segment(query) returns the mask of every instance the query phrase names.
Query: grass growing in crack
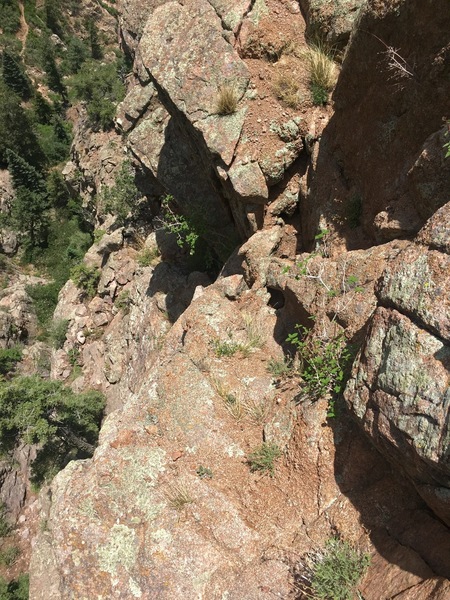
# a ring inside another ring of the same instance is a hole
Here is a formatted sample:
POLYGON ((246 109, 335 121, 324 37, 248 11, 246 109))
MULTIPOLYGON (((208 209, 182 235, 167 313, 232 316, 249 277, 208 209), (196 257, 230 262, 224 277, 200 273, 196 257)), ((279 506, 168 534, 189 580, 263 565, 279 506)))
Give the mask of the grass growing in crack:
POLYGON ((262 321, 248 313, 243 313, 242 317, 243 317, 247 338, 247 344, 250 349, 257 348, 261 349, 265 344, 267 339, 266 335, 262 321))
POLYGON ((268 473, 273 478, 275 471, 275 460, 281 456, 281 450, 276 444, 263 442, 261 445, 254 449, 254 451, 247 457, 247 461, 252 472, 260 471, 264 473, 268 473))
POLYGON ((230 115, 236 112, 238 101, 238 95, 235 88, 229 84, 225 84, 220 87, 218 91, 216 111, 219 115, 230 115))
POLYGON ((181 511, 194 502, 194 498, 190 494, 187 488, 183 484, 179 484, 174 486, 167 492, 166 497, 168 501, 170 506, 177 511, 181 511))
POLYGON ((310 45, 304 54, 308 66, 309 72, 310 87, 314 105, 323 105, 327 103, 329 94, 335 85, 337 79, 338 71, 336 64, 333 59, 333 52, 324 45, 319 43, 310 45))
POLYGON ((295 368, 292 359, 288 358, 285 358, 281 360, 271 359, 267 366, 267 371, 274 377, 278 379, 282 379, 287 378, 295 374, 295 368))
POLYGON ((324 549, 308 553, 297 567, 298 575, 298 588, 306 597, 324 600, 352 600, 357 592, 357 588, 370 563, 370 556, 347 542, 336 538, 332 538, 327 541, 324 549))

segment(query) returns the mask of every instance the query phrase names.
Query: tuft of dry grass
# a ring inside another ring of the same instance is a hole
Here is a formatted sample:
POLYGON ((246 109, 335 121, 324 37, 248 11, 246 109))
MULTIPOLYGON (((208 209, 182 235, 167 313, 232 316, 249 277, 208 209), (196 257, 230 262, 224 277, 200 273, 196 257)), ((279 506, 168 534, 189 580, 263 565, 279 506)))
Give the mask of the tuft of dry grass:
POLYGON ((166 497, 171 507, 178 511, 182 511, 187 505, 192 504, 194 500, 187 489, 183 484, 177 484, 170 488, 167 493, 166 497))
POLYGON ((230 115, 236 112, 238 101, 238 95, 235 88, 229 84, 225 84, 218 89, 217 103, 216 110, 219 115, 230 115))
POLYGON ((299 108, 301 101, 299 94, 299 87, 293 78, 292 74, 284 72, 279 74, 275 80, 273 87, 273 90, 276 97, 290 108, 299 108))
POLYGON ((308 47, 304 54, 308 66, 310 85, 313 96, 313 100, 315 104, 324 104, 327 102, 329 93, 334 87, 336 83, 338 74, 338 69, 334 59, 333 51, 321 44, 313 44, 308 47))

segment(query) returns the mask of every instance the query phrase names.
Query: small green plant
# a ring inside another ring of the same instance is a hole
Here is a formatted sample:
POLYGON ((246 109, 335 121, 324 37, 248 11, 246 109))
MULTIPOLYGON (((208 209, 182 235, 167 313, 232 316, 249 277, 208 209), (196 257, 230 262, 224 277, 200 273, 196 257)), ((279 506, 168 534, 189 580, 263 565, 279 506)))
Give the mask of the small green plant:
POLYGON ((141 251, 137 257, 137 261, 140 267, 145 267, 151 266, 154 261, 160 256, 159 249, 156 247, 152 248, 145 248, 141 251))
POLYGON ((75 285, 81 289, 82 289, 89 299, 95 296, 100 278, 100 271, 96 268, 88 266, 82 263, 74 267, 71 271, 71 278, 75 285))
POLYGON ((54 348, 58 349, 62 348, 66 339, 66 336, 69 324, 69 321, 65 319, 59 319, 52 322, 49 332, 49 338, 51 341, 54 348))
POLYGON ((211 469, 202 465, 201 465, 197 468, 196 473, 200 479, 212 479, 213 477, 213 473, 211 469))
POLYGON ((19 548, 15 546, 10 547, 0 551, 0 564, 9 567, 13 565, 21 554, 21 552, 19 548))
POLYGON ((262 471, 260 472, 267 473, 273 478, 275 471, 275 460, 281 456, 281 450, 276 444, 263 442, 259 447, 255 448, 253 452, 247 457, 247 461, 250 467, 251 472, 262 471))
POLYGON ((170 195, 166 195, 161 202, 161 212, 157 220, 162 229, 176 236, 178 246, 182 247, 187 247, 191 257, 196 253, 196 247, 200 236, 200 230, 204 228, 195 223, 190 219, 181 214, 177 214, 173 208, 174 198, 170 195))
POLYGON ((102 229, 96 229, 93 234, 94 242, 94 243, 98 244, 104 236, 106 234, 106 230, 102 229))
POLYGON ((232 340, 227 340, 223 341, 216 339, 211 341, 211 344, 215 353, 218 358, 227 357, 231 357, 233 356, 242 349, 242 344, 239 343, 232 340))
POLYGON ((342 393, 345 383, 344 378, 352 354, 345 342, 345 338, 343 332, 331 338, 322 338, 304 326, 296 325, 298 332, 290 333, 286 341, 295 346, 300 362, 300 374, 303 380, 303 391, 305 396, 315 400, 330 393, 337 394, 342 393))
POLYGON ((238 100, 238 96, 236 90, 233 86, 229 84, 225 84, 219 88, 218 92, 216 112, 220 115, 229 115, 235 113, 237 108, 238 100))
POLYGON ((282 379, 287 378, 293 375, 295 371, 292 359, 288 358, 285 358, 281 360, 271 359, 267 365, 267 371, 274 377, 278 379, 282 379))
POLYGON ((307 556, 303 566, 304 571, 301 588, 311 593, 313 598, 327 600, 353 600, 357 591, 358 584, 365 573, 370 563, 370 556, 354 547, 348 542, 332 537, 326 544, 323 551, 318 551, 307 556))
POLYGON ((240 398, 236 395, 231 392, 226 388, 221 380, 217 378, 213 379, 213 384, 218 394, 222 399, 227 410, 235 420, 239 421, 244 415, 244 407, 242 402, 240 398))
POLYGON ((127 290, 123 290, 118 296, 115 302, 115 306, 125 315, 129 314, 131 305, 132 304, 131 299, 129 295, 129 291, 127 290))

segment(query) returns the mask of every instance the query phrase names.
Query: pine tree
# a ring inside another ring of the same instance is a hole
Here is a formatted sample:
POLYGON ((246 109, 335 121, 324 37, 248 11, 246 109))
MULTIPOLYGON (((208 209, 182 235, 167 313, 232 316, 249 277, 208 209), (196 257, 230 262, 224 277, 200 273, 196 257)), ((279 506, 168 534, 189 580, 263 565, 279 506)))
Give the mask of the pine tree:
POLYGON ((61 38, 65 37, 64 36, 64 30, 62 24, 62 16, 60 8, 58 4, 57 0, 45 0, 44 8, 44 12, 45 20, 47 26, 50 30, 61 38))
POLYGON ((2 82, 0 82, 0 167, 6 167, 7 163, 6 151, 8 149, 12 150, 21 156, 28 162, 37 168, 41 168, 45 162, 45 158, 26 112, 21 105, 20 98, 8 87, 2 82))
POLYGON ((32 88, 30 80, 27 76, 18 56, 14 56, 11 52, 5 49, 2 54, 2 73, 3 79, 7 86, 11 89, 23 99, 28 100, 32 94, 32 88))
POLYGON ((98 33, 98 29, 93 19, 88 19, 85 24, 85 26, 89 36, 89 41, 91 53, 91 57, 95 60, 99 60, 103 58, 103 52, 99 42, 98 33))
POLYGON ((67 91, 64 85, 56 63, 53 47, 49 39, 47 43, 43 44, 42 57, 43 66, 47 77, 47 82, 50 88, 61 95, 64 100, 67 101, 67 91))
POLYGON ((52 119, 53 109, 50 103, 44 98, 40 92, 36 91, 33 100, 33 107, 34 117, 37 122, 43 124, 50 124, 52 119))
POLYGON ((49 219, 48 211, 49 203, 45 183, 35 168, 13 151, 7 150, 8 167, 10 172, 15 193, 15 197, 12 204, 12 217, 15 227, 25 235, 27 249, 31 250, 37 246, 45 243, 48 231, 49 219))
POLYGON ((83 63, 85 62, 89 55, 89 51, 83 41, 76 37, 72 37, 69 42, 67 46, 67 51, 64 60, 64 64, 68 73, 73 74, 77 73, 80 69, 83 63))

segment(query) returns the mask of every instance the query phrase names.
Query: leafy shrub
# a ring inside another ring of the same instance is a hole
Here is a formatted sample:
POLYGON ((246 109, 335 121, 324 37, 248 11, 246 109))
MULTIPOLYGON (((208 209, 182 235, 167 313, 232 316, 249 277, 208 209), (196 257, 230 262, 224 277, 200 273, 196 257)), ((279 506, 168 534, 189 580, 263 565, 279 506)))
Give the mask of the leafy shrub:
POLYGON ((325 600, 352 600, 355 596, 357 585, 370 564, 370 557, 356 549, 347 542, 333 537, 327 542, 323 553, 318 553, 311 568, 311 587, 316 597, 325 600))
POLYGON ((87 104, 87 111, 91 124, 95 128, 106 130, 113 126, 113 121, 116 105, 124 98, 125 92, 125 87, 118 73, 119 63, 98 64, 91 60, 84 62, 78 73, 71 78, 70 85, 71 93, 75 100, 84 100, 87 104))
POLYGON ((253 452, 248 456, 247 461, 252 472, 260 471, 268 474, 273 477, 275 468, 274 464, 275 460, 281 456, 281 452, 279 448, 276 444, 263 442, 259 447, 255 448, 253 452))
POLYGON ((106 211, 116 216, 118 222, 122 224, 125 220, 128 214, 135 209, 137 205, 142 198, 142 196, 135 183, 135 173, 129 161, 124 161, 115 177, 115 182, 113 186, 104 188, 100 195, 100 201, 106 211))
POLYGON ((10 348, 0 349, 0 375, 6 375, 14 369, 17 363, 21 361, 22 357, 22 351, 17 347, 10 348))
POLYGON ((219 115, 228 115, 232 114, 236 112, 238 101, 238 96, 235 88, 229 84, 227 84, 220 87, 219 90, 217 100, 217 106, 216 110, 219 115))
POLYGON ((57 303, 60 286, 58 282, 53 282, 48 284, 42 285, 27 286, 26 291, 33 300, 33 304, 39 324, 44 328, 46 328, 52 317, 57 303))
POLYGON ((95 296, 100 278, 100 271, 96 268, 88 266, 84 264, 81 264, 74 267, 71 271, 71 278, 75 285, 84 291, 86 295, 91 298, 95 296))
POLYGON ((27 574, 22 574, 17 578, 19 579, 8 582, 2 577, 0 577, 0 600, 28 600, 29 596, 29 580, 27 574))
POLYGON ((352 356, 349 348, 345 344, 345 338, 342 333, 330 339, 319 337, 302 325, 295 326, 301 334, 296 332, 288 335, 287 341, 295 346, 300 362, 300 374, 303 380, 303 388, 304 394, 314 400, 324 396, 329 393, 338 394, 343 391, 345 383, 344 379, 349 362, 352 356))
POLYGON ((196 246, 200 236, 200 232, 204 228, 198 223, 194 223, 194 219, 176 213, 173 207, 174 199, 171 195, 167 195, 162 199, 161 208, 161 212, 157 220, 162 228, 169 233, 174 234, 177 238, 177 244, 182 248, 187 247, 191 256, 195 255, 196 246))

